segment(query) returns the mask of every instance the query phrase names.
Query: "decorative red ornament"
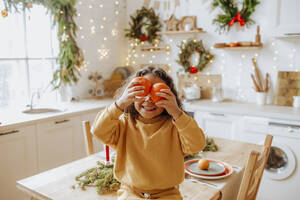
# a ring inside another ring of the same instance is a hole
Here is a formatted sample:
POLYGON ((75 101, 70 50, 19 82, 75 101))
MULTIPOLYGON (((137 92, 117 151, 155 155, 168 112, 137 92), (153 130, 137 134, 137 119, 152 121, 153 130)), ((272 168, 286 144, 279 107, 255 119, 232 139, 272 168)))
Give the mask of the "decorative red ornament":
POLYGON ((106 158, 106 162, 109 162, 110 161, 109 150, 109 146, 107 145, 105 145, 106 158))
POLYGON ((146 35, 144 34, 142 34, 142 38, 141 39, 142 41, 146 41, 146 35))
POLYGON ((228 24, 230 26, 231 26, 236 22, 234 21, 238 21, 242 27, 243 26, 245 25, 245 20, 242 18, 240 13, 238 12, 234 18, 232 18, 228 24))
POLYGON ((198 72, 198 70, 195 66, 191 66, 193 67, 190 67, 190 73, 192 73, 193 74, 198 72))

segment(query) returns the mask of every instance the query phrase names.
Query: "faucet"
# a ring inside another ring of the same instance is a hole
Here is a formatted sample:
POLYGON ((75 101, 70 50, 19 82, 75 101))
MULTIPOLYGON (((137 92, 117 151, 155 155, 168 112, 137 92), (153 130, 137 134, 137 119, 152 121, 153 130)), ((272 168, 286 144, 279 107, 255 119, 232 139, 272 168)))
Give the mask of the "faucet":
POLYGON ((30 105, 26 105, 30 108, 31 111, 33 108, 33 100, 36 95, 38 99, 39 97, 40 99, 40 91, 39 90, 37 91, 32 93, 30 103, 30 105))

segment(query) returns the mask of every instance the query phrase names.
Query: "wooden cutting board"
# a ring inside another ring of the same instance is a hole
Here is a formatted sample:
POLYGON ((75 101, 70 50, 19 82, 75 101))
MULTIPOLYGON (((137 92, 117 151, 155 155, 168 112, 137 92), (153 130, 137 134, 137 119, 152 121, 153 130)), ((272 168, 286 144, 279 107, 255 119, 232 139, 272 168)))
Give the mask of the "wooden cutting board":
POLYGON ((279 71, 278 73, 276 93, 275 102, 276 105, 285 106, 292 106, 293 104, 293 96, 300 96, 300 72, 292 71, 279 71))

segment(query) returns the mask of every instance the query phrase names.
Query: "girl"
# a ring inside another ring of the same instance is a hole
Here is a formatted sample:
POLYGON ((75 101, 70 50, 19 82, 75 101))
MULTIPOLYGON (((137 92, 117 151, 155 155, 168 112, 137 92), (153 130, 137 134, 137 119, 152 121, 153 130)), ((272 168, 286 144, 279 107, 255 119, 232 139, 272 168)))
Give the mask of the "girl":
POLYGON ((148 79, 152 85, 156 83, 164 83, 168 85, 170 89, 163 89, 155 95, 165 98, 155 103, 154 103, 149 94, 143 97, 138 96, 144 93, 144 86, 136 86, 140 83, 132 80, 124 86, 123 91, 114 103, 106 108, 103 112, 98 114, 92 128, 92 132, 99 140, 108 145, 116 151, 116 155, 114 173, 117 180, 121 182, 121 187, 118 192, 118 200, 146 198, 153 199, 182 199, 178 186, 184 179, 184 156, 201 151, 205 146, 205 136, 194 119, 185 114, 182 109, 182 105, 179 99, 171 77, 162 69, 150 66, 138 71, 134 77, 143 77, 148 79))

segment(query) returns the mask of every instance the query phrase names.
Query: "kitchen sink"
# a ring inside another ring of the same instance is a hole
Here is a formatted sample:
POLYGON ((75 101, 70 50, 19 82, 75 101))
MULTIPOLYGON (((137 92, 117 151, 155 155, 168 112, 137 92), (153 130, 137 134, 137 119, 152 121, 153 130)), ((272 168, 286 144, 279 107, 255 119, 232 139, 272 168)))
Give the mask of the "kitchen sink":
POLYGON ((32 109, 27 109, 22 111, 23 113, 28 114, 39 114, 46 113, 59 112, 63 112, 64 110, 52 108, 30 108, 32 109))

